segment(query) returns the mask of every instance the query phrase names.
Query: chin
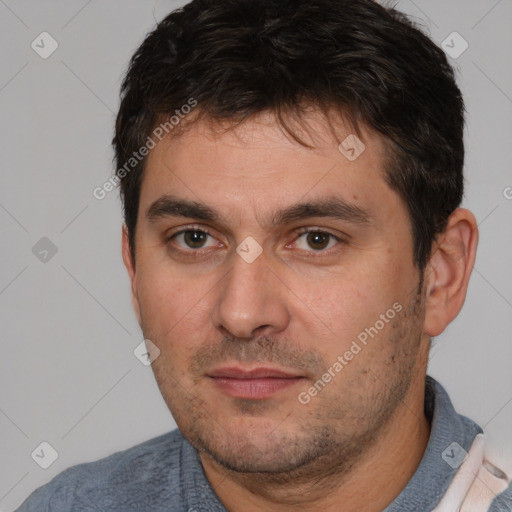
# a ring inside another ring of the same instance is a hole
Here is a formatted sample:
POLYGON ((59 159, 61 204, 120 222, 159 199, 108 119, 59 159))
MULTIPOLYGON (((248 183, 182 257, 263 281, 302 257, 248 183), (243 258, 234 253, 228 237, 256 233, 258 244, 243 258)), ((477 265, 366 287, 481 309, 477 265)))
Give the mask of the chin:
POLYGON ((201 431, 184 432, 184 436, 195 448, 218 464, 231 471, 239 473, 256 473, 279 474, 291 472, 328 453, 330 449, 326 444, 319 443, 315 436, 307 436, 304 432, 284 431, 279 429, 280 422, 259 418, 245 418, 243 428, 238 424, 229 423, 229 427, 224 428, 220 424, 215 430, 205 429, 201 431))

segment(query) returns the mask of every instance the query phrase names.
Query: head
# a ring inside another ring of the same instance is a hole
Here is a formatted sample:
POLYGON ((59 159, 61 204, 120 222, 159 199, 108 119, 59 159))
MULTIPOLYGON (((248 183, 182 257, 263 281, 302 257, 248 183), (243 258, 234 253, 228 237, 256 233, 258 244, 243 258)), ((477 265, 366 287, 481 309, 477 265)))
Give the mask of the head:
POLYGON ((462 307, 476 248, 476 225, 471 213, 459 208, 463 192, 463 101, 443 52, 399 13, 371 1, 309 0, 196 0, 165 18, 137 49, 124 81, 114 143, 124 209, 123 255, 131 280, 134 306, 144 334, 161 350, 152 366, 162 393, 184 436, 220 464, 239 472, 292 472, 334 454, 350 463, 403 408, 405 398, 424 382, 430 337, 440 333, 462 307), (239 382, 233 372, 270 368, 275 377, 254 379, 252 387, 239 382))

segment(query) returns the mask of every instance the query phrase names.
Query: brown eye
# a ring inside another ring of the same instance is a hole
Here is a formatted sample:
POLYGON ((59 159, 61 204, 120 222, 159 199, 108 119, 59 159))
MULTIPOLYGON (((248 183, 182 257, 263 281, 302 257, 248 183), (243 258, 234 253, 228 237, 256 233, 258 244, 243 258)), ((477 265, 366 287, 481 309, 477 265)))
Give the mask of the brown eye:
POLYGON ((317 250, 325 249, 328 245, 332 235, 327 233, 317 232, 308 232, 306 238, 307 242, 312 249, 317 250))
POLYGON ((198 231, 194 230, 194 231, 189 230, 184 232, 183 235, 184 241, 188 247, 195 249, 202 248, 209 235, 202 231, 198 231))
POLYGON ((194 250, 205 249, 216 246, 216 241, 207 231, 198 229, 185 229, 171 236, 168 240, 173 245, 177 246, 183 250, 190 252, 194 250))
POLYGON ((302 251, 327 253, 329 249, 343 241, 334 235, 328 232, 310 229, 309 230, 305 230, 299 233, 295 244, 296 248, 303 250, 302 251))

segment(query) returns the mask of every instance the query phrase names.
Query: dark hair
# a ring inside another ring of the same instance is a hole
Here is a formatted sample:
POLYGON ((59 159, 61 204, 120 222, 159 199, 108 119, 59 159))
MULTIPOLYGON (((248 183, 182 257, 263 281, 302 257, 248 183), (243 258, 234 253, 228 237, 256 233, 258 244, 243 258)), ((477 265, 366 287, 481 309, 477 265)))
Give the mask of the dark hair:
POLYGON ((329 120, 328 111, 340 112, 356 126, 362 123, 384 136, 389 154, 385 168, 387 182, 403 199, 409 211, 414 248, 414 260, 420 271, 425 268, 436 235, 444 230, 448 217, 462 201, 464 148, 463 143, 464 105, 451 68, 443 52, 404 15, 393 9, 384 7, 371 0, 194 0, 163 19, 145 39, 132 58, 121 89, 122 97, 113 144, 131 250, 135 262, 135 234, 145 157, 134 163, 133 171, 120 173, 121 168, 146 142, 159 122, 193 100, 199 113, 190 118, 224 121, 233 126, 263 111, 273 111, 282 128, 298 142, 306 144, 294 134, 287 120, 299 118, 307 105, 317 106, 329 120))

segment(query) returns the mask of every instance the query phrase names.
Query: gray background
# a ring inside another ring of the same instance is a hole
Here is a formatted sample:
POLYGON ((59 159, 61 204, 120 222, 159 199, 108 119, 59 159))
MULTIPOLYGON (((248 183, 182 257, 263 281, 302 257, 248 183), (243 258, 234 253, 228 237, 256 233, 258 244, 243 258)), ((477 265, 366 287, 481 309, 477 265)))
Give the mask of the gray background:
MULTIPOLYGON (((100 202, 92 196, 93 188, 102 184, 112 173, 111 136, 120 80, 129 58, 149 29, 179 3, 170 1, 82 0, 29 1, 0 0, 0 102, 1 122, 0 227, 2 258, 0 273, 0 317, 2 337, 0 371, 0 511, 11 511, 33 490, 70 465, 102 457, 174 428, 174 423, 158 391, 150 369, 139 362, 132 353, 143 338, 131 308, 128 279, 122 264, 120 248, 121 210, 116 191, 100 202), (30 456, 43 440, 53 445, 60 457, 45 471, 30 456), (48 59, 42 59, 30 46, 43 30, 49 32, 60 46, 48 59), (45 236, 58 248, 44 263, 33 252, 32 247, 45 236)), ((457 409, 478 422, 488 432, 490 452, 506 471, 512 472, 512 227, 512 178, 512 70, 512 0, 447 1, 403 0, 397 6, 420 22, 438 44, 456 30, 470 45, 454 62, 467 105, 467 190, 464 205, 474 212, 480 224, 480 248, 465 307, 456 321, 438 338, 432 352, 429 373, 445 384, 457 409)))

